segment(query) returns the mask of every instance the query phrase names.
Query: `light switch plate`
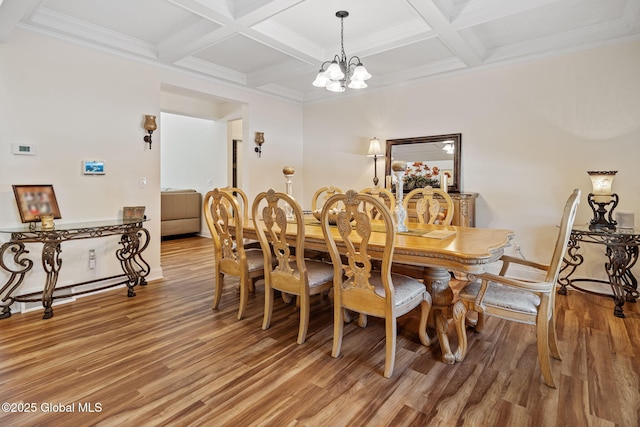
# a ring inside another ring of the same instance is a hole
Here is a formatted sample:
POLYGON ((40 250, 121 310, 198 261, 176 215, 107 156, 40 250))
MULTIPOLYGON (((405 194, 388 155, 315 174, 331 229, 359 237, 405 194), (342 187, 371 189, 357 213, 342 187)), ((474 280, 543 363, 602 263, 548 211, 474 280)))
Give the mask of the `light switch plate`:
POLYGON ((35 155, 36 153, 36 149, 35 145, 30 144, 18 143, 13 143, 12 146, 12 153, 18 155, 35 155))

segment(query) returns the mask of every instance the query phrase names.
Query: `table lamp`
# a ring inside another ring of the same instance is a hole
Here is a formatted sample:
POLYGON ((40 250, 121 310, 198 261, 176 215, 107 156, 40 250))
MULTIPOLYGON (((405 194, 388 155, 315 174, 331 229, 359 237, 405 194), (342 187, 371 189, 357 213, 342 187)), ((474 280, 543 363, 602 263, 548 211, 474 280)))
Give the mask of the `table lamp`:
POLYGON ((613 218, 613 212, 618 203, 619 199, 618 195, 612 192, 612 183, 617 171, 587 171, 592 181, 593 191, 588 194, 587 201, 593 212, 594 217, 590 222, 590 229, 605 228, 615 228, 617 223, 613 218), (607 212, 607 208, 610 204, 611 206, 607 212))

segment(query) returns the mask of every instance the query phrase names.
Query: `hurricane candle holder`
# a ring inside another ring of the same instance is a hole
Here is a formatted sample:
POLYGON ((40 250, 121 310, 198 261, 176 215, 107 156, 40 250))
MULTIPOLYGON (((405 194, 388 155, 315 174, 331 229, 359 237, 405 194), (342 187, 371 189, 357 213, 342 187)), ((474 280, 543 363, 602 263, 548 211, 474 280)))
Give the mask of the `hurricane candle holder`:
POLYGON ((406 169, 406 161, 393 161, 391 167, 394 178, 396 191, 396 204, 393 212, 396 223, 396 230, 399 232, 404 232, 408 231, 405 221, 406 221, 407 213, 403 204, 403 179, 406 169))
MULTIPOLYGON (((283 174, 286 180, 285 185, 285 191, 288 196, 293 197, 292 190, 292 182, 291 178, 295 172, 294 168, 291 166, 285 166, 283 169, 283 174)), ((287 220, 292 222, 295 218, 292 208, 289 204, 285 204, 284 208, 287 220)))

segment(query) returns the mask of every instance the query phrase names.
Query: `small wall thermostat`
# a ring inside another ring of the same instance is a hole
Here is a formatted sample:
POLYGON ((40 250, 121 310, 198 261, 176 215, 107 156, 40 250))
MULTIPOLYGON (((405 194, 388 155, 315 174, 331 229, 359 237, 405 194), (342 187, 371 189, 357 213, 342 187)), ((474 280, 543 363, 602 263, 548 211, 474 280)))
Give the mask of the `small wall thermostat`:
POLYGON ((36 149, 35 145, 29 144, 17 143, 13 143, 12 146, 12 152, 13 154, 22 155, 35 155, 36 153, 36 149))

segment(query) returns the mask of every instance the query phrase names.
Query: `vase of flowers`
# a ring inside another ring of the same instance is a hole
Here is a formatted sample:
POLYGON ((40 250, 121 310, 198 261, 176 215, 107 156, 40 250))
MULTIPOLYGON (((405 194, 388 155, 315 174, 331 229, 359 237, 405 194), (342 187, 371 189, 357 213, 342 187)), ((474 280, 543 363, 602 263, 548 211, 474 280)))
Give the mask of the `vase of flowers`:
POLYGON ((406 191, 410 191, 416 188, 422 188, 429 186, 436 188, 439 187, 440 179, 439 181, 440 169, 436 166, 431 168, 423 162, 419 161, 418 162, 408 163, 405 175, 403 179, 403 187, 406 191))

